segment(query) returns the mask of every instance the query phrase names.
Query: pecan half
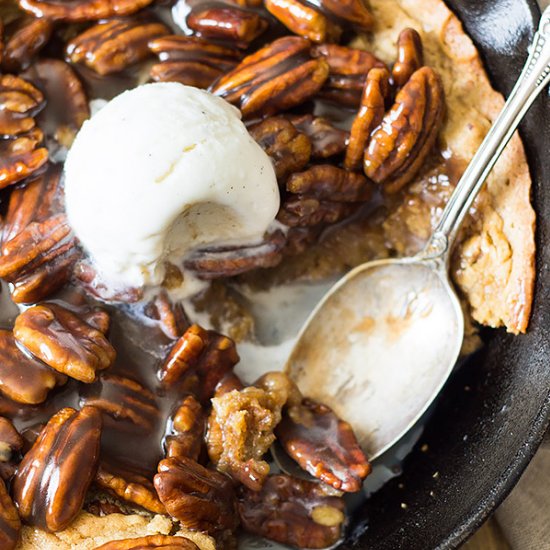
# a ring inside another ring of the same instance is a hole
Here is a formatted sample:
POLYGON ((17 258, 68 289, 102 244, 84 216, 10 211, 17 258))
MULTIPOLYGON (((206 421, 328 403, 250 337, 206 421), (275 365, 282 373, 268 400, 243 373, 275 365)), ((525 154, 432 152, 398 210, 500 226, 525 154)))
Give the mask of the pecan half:
POLYGON ((243 390, 244 386, 240 378, 236 375, 234 371, 229 371, 231 372, 226 373, 218 383, 215 389, 214 397, 220 397, 234 390, 243 390))
POLYGON ((0 330, 0 391, 9 398, 16 402, 34 405, 45 401, 50 390, 59 385, 63 385, 67 380, 66 376, 50 368, 41 362, 26 355, 17 347, 15 340, 11 331, 5 330, 0 330))
MULTIPOLYGON (((43 91, 48 102, 40 117, 49 118, 57 122, 52 138, 65 147, 69 148, 84 121, 90 117, 89 104, 83 86, 75 72, 68 64, 61 60, 40 58, 33 63, 24 73, 25 77, 43 91)), ((77 9, 71 6, 71 10, 77 9)))
POLYGON ((248 129, 250 133, 255 140, 273 160, 275 170, 278 181, 284 183, 290 174, 303 169, 310 161, 312 146, 308 137, 298 131, 290 121, 281 117, 270 117, 248 129))
MULTIPOLYGON (((219 381, 238 363, 239 359, 234 342, 230 339, 213 331, 208 331, 197 325, 192 325, 176 343, 161 368, 159 375, 161 382, 165 387, 186 386, 187 381, 196 384, 200 379, 200 401, 205 403, 211 398, 219 381)), ((188 389, 199 389, 192 386, 188 389)))
POLYGON ((312 227, 322 224, 334 224, 351 215, 356 210, 356 206, 350 203, 337 202, 320 200, 314 197, 306 195, 290 195, 282 204, 277 217, 280 222, 290 227, 312 227))
POLYGON ((347 171, 330 164, 313 166, 304 172, 294 173, 287 182, 287 190, 295 194, 310 195, 320 200, 327 200, 337 202, 358 202, 370 200, 373 192, 372 186, 363 175, 347 171))
POLYGON ((7 72, 17 72, 26 69, 30 64, 35 55, 46 45, 49 40, 53 30, 53 25, 51 21, 47 19, 41 19, 33 17, 24 17, 17 21, 7 29, 4 50, 4 54, 1 65, 3 70, 7 72))
POLYGON ((383 185, 386 192, 391 193, 396 192, 412 180, 418 172, 436 141, 443 120, 445 107, 443 86, 440 78, 434 70, 429 67, 423 67, 414 73, 403 88, 399 92, 393 106, 385 116, 380 126, 372 135, 364 157, 364 169, 367 176, 375 182, 383 185))
POLYGON ((156 549, 175 550, 181 549, 184 550, 200 550, 196 544, 187 538, 179 536, 151 535, 143 537, 131 539, 127 539, 109 542, 98 547, 94 550, 152 550, 156 549))
POLYGON ((82 319, 91 326, 106 335, 108 332, 110 327, 111 321, 109 313, 99 308, 93 308, 90 310, 82 312, 82 319))
POLYGON ((212 6, 199 6, 191 10, 187 18, 187 25, 199 36, 209 40, 216 40, 232 42, 238 47, 247 48, 249 44, 268 29, 270 23, 260 13, 229 6, 212 6))
POLYGON ((88 387, 83 389, 82 403, 97 408, 116 420, 129 422, 144 431, 150 431, 158 420, 159 412, 153 393, 136 381, 117 375, 103 374, 95 383, 88 387))
POLYGON ((26 134, 19 135, 16 138, 0 140, 0 189, 8 186, 24 179, 35 173, 47 163, 48 159, 48 150, 43 147, 39 147, 43 139, 43 134, 37 127, 26 134))
POLYGON ((165 291, 161 291, 154 299, 145 306, 144 313, 150 320, 157 321, 165 335, 172 339, 177 339, 189 328, 190 323, 181 303, 173 304, 165 291))
POLYGON ((286 414, 277 429, 277 438, 289 455, 307 472, 336 489, 348 492, 360 491, 363 481, 372 470, 360 446, 350 425, 336 416, 330 408, 324 405, 305 399, 300 407, 294 407, 286 414))
POLYGON ((398 38, 398 51, 397 60, 392 69, 392 78, 395 85, 400 88, 404 86, 415 72, 422 67, 424 63, 423 58, 423 46, 421 38, 417 31, 411 28, 407 28, 402 31, 398 38))
POLYGON ((107 461, 102 460, 97 471, 95 482, 98 486, 126 502, 139 506, 156 514, 166 514, 166 510, 164 506, 160 501, 150 479, 139 473, 133 471, 129 468, 119 466, 107 461))
POLYGON ((44 97, 41 91, 21 77, 10 75, 2 75, 0 78, 0 134, 9 137, 13 137, 32 130, 35 126, 35 122, 33 118, 44 105, 44 97))
POLYGON ((63 196, 59 184, 62 168, 61 164, 53 164, 49 163, 45 172, 37 178, 13 189, 10 196, 1 239, 4 243, 9 242, 32 222, 42 222, 63 210, 63 196))
MULTIPOLYGON (((18 462, 25 443, 23 438, 16 429, 10 420, 0 416, 0 477, 7 482, 12 478, 16 471, 18 462)), ((1 535, 0 540, 1 543, 1 535)))
POLYGON ((2 248, 3 254, 0 258, 0 276, 12 284, 12 299, 17 303, 31 303, 39 301, 57 290, 67 282, 71 275, 73 266, 80 254, 64 214, 60 214, 49 218, 42 222, 32 222, 28 225, 12 239, 4 243, 2 248))
POLYGON ((284 234, 279 230, 266 237, 264 242, 254 246, 220 247, 214 247, 198 250, 188 256, 185 262, 185 268, 195 272, 200 279, 207 280, 235 276, 259 268, 267 268, 277 266, 282 260, 282 250, 286 242, 284 234))
POLYGON ((230 538, 238 524, 235 495, 233 485, 229 477, 213 470, 209 470, 189 459, 181 457, 177 458, 163 459, 158 466, 158 471, 154 479, 154 485, 161 500, 169 514, 178 520, 187 529, 204 531, 217 538, 230 538))
POLYGON ((339 541, 342 536, 342 528, 345 520, 344 509, 344 501, 340 498, 324 494, 321 484, 297 479, 286 475, 271 475, 260 492, 245 489, 238 505, 239 513, 243 527, 249 532, 292 547, 318 549, 331 547, 339 541))
POLYGON ((213 85, 211 91, 240 107, 244 117, 252 117, 257 115, 268 116, 291 108, 302 103, 316 94, 328 78, 328 65, 324 58, 311 59, 310 54, 310 41, 299 37, 283 37, 245 58, 236 68, 213 85))
POLYGON ((314 42, 333 42, 338 41, 342 32, 341 28, 325 15, 305 2, 298 0, 265 0, 264 4, 267 10, 293 33, 308 39, 314 42))
POLYGON ((118 18, 96 24, 71 40, 66 47, 66 58, 72 62, 84 64, 100 75, 106 75, 122 71, 128 67, 145 59, 150 53, 148 46, 149 41, 155 38, 169 33, 169 28, 159 22, 145 20, 141 18, 127 19, 118 18))
POLYGON ((280 421, 282 405, 277 395, 256 387, 249 387, 239 391, 235 390, 212 399, 212 411, 209 418, 207 441, 209 457, 219 471, 227 473, 233 478, 253 490, 260 490, 270 470, 269 465, 262 458, 275 440, 274 430, 280 421))
POLYGON ((9 495, 4 481, 0 479, 0 547, 5 550, 14 550, 18 544, 21 528, 21 522, 16 508, 9 495))
POLYGON ((209 43, 205 40, 195 37, 174 35, 161 37, 149 42, 149 47, 152 52, 158 55, 161 62, 152 66, 150 73, 151 78, 156 81, 173 81, 188 85, 206 89, 216 81, 219 77, 235 68, 240 59, 238 53, 233 49, 209 43))
POLYGON ((13 482, 13 496, 21 516, 27 523, 45 530, 54 532, 62 530, 70 524, 81 510, 86 493, 94 477, 98 462, 101 430, 101 413, 92 407, 86 407, 79 411, 69 408, 62 409, 51 418, 28 453, 23 458, 13 482))
POLYGON ((371 134, 380 124, 384 117, 386 109, 386 104, 390 91, 390 75, 386 68, 374 68, 368 73, 361 101, 360 109, 354 120, 351 130, 344 163, 344 167, 348 170, 357 170, 361 168, 366 146, 371 134))
POLYGON ((116 356, 116 352, 103 333, 82 320, 72 312, 62 306, 51 303, 45 303, 27 309, 16 318, 14 329, 14 336, 25 348, 48 365, 58 371, 85 383, 90 383, 96 380, 96 371, 105 369, 111 366, 116 356))
POLYGON ((83 22, 110 18, 116 16, 121 16, 133 14, 150 4, 154 0, 77 0, 70 3, 64 0, 18 0, 19 6, 25 11, 39 18, 46 18, 54 20, 61 20, 69 22, 83 22))
POLYGON ((325 159, 343 153, 346 149, 349 132, 335 127, 325 118, 307 114, 305 115, 291 115, 287 117, 298 130, 306 135, 310 139, 312 146, 311 154, 313 159, 325 159))
POLYGON ((317 0, 319 6, 321 10, 328 14, 354 26, 361 30, 370 30, 374 24, 374 18, 366 6, 364 0, 317 0))
POLYGON ((198 462, 200 456, 205 432, 206 420, 201 404, 191 395, 187 395, 173 416, 169 420, 167 432, 165 439, 166 457, 186 457, 198 462))
POLYGON ((347 107, 356 108, 360 103, 366 77, 370 70, 376 67, 385 68, 385 64, 371 53, 366 51, 333 44, 321 44, 313 48, 312 52, 313 56, 325 59, 329 66, 329 78, 318 96, 347 107))

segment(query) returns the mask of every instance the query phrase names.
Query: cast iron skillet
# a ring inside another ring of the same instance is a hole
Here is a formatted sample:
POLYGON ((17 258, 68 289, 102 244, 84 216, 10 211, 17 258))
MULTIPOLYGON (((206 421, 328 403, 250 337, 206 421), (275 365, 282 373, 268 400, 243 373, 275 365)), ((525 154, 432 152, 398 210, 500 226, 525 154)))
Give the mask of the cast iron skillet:
MULTIPOLYGON (((536 296, 529 334, 516 338, 501 331, 488 331, 488 345, 451 378, 417 447, 405 462, 403 475, 391 481, 372 497, 354 519, 350 536, 343 547, 376 550, 425 550, 457 547, 473 533, 512 489, 542 440, 550 419, 550 196, 548 189, 550 179, 550 101, 546 93, 533 107, 521 129, 534 182, 534 202, 538 215, 537 243, 538 247, 536 296), (428 443, 428 452, 422 452, 419 447, 428 443)), ((541 14, 535 0, 448 0, 448 4, 460 18, 481 52, 495 87, 507 95, 510 91, 526 58, 526 50, 541 14)))

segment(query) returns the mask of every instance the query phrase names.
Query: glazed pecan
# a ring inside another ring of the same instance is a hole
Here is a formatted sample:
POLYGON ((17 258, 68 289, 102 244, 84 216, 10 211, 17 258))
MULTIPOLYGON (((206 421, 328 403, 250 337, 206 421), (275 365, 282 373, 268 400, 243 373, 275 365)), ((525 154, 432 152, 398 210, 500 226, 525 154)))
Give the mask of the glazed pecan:
POLYGON ((6 74, 0 76, 0 135, 7 137, 13 137, 28 132, 34 128, 35 122, 33 116, 37 114, 44 106, 44 97, 41 91, 21 77, 6 74))
POLYGON ((368 73, 361 101, 360 109, 354 120, 351 130, 344 163, 344 167, 348 170, 358 170, 361 168, 366 146, 371 134, 380 124, 384 117, 386 109, 386 104, 390 91, 390 75, 386 68, 374 68, 368 73))
POLYGON ((234 488, 230 478, 216 471, 207 469, 192 460, 183 457, 173 458, 163 459, 158 466, 158 471, 154 479, 154 485, 161 500, 169 514, 178 520, 187 529, 204 531, 218 539, 230 537, 238 525, 234 488))
POLYGON ((366 77, 370 70, 376 67, 385 68, 385 64, 372 54, 366 51, 333 44, 321 44, 313 48, 312 52, 313 56, 325 59, 329 66, 329 78, 318 96, 347 107, 356 108, 360 103, 366 77))
POLYGON ((37 174, 39 169, 43 167, 48 160, 48 149, 39 146, 43 140, 43 134, 37 127, 29 132, 10 139, 0 140, 0 189, 8 186, 24 179, 34 174, 37 174))
POLYGON ((189 328, 190 324, 186 314, 181 303, 173 304, 165 291, 161 291, 158 295, 145 306, 144 313, 147 318, 157 322, 165 335, 172 339, 177 339, 189 328))
POLYGON ((53 25, 51 21, 47 19, 41 19, 33 17, 24 17, 9 25, 6 31, 6 36, 4 50, 4 54, 1 65, 2 69, 7 72, 17 72, 26 69, 30 64, 35 55, 44 47, 49 40, 53 29, 53 25))
POLYGON ((277 438, 289 455, 307 472, 336 489, 348 492, 360 491, 363 481, 372 470, 360 446, 350 425, 336 416, 330 408, 324 405, 305 399, 301 406, 292 408, 283 418, 276 432, 277 438))
POLYGON ((300 104, 315 95, 326 81, 329 69, 326 60, 321 57, 316 59, 310 58, 310 42, 304 38, 288 36, 277 40, 244 59, 235 69, 215 83, 211 88, 212 92, 239 106, 245 119, 257 115, 268 116, 289 109, 300 104))
POLYGON ((4 481, 0 479, 0 547, 4 550, 14 550, 18 544, 21 528, 21 523, 18 512, 8 492, 4 481))
POLYGON ((200 5, 191 10, 187 18, 187 25, 200 37, 210 40, 228 41, 239 47, 245 48, 268 29, 269 23, 260 13, 229 6, 208 5, 204 7, 200 5))
POLYGON ((106 335, 109 331, 111 319, 109 313, 102 309, 98 308, 92 308, 92 309, 82 312, 81 316, 84 321, 91 326, 106 335))
POLYGON ((290 174, 303 169, 310 161, 312 146, 308 137, 298 131, 290 121, 281 117, 270 117, 248 129, 250 134, 273 160, 275 170, 278 181, 284 183, 290 174))
POLYGON ((53 164, 49 163, 45 172, 36 179, 14 188, 11 192, 7 211, 2 232, 2 242, 9 242, 32 222, 42 222, 63 210, 63 195, 59 184, 62 168, 61 164, 53 164))
POLYGON ((69 42, 66 47, 66 57, 71 62, 84 64, 100 75, 106 75, 122 71, 128 67, 145 59, 150 53, 148 46, 149 41, 157 37, 169 34, 169 29, 162 23, 139 18, 118 18, 99 23, 89 28, 69 42))
POLYGON ((136 381, 118 375, 104 374, 93 384, 83 390, 82 404, 93 406, 105 413, 117 421, 124 421, 129 422, 137 427, 142 431, 150 431, 158 420, 159 412, 153 393, 136 381))
POLYGON ((197 325, 192 325, 176 343, 161 368, 159 375, 161 382, 165 387, 184 386, 191 384, 189 388, 199 392, 199 398, 202 403, 207 403, 212 396, 219 381, 238 363, 239 359, 234 342, 230 339, 213 331, 208 331, 197 325), (200 388, 195 387, 200 380, 200 388))
POLYGON ((82 124, 90 115, 89 104, 81 82, 75 72, 68 64, 61 60, 40 58, 33 63, 24 73, 25 77, 43 91, 47 101, 47 105, 41 115, 57 122, 56 126, 52 136, 54 140, 65 147, 69 148, 82 124))
POLYGON ((357 209, 352 203, 348 203, 320 200, 312 196, 304 195, 290 195, 281 205, 277 218, 282 223, 290 227, 312 227, 322 224, 334 224, 351 215, 357 209))
POLYGON ((220 397, 234 390, 241 390, 245 387, 240 379, 233 370, 224 375, 218 383, 215 389, 214 397, 220 397))
POLYGON ((304 172, 295 173, 288 179, 286 187, 289 192, 296 194, 309 195, 321 200, 327 200, 337 202, 358 202, 370 200, 373 192, 372 186, 363 175, 347 171, 330 164, 313 166, 304 172))
POLYGON ((151 535, 145 537, 121 540, 109 542, 98 547, 94 550, 152 550, 156 549, 175 550, 181 549, 184 550, 200 550, 196 544, 187 538, 179 536, 151 535))
POLYGON ((86 407, 79 411, 65 407, 51 418, 28 453, 23 458, 13 482, 13 496, 21 517, 29 524, 51 532, 62 530, 69 525, 81 510, 87 490, 93 480, 98 463, 101 428, 101 412, 91 407, 86 407))
POLYGON ((342 535, 342 529, 345 519, 344 511, 345 507, 344 502, 341 498, 324 494, 321 484, 297 479, 286 475, 273 475, 268 478, 261 491, 244 490, 238 505, 239 513, 243 527, 249 532, 292 547, 318 549, 331 547, 338 542, 342 535))
POLYGON ((35 356, 56 370, 80 381, 87 383, 95 382, 96 377, 96 371, 103 370, 111 366, 114 361, 116 353, 104 334, 81 319, 71 311, 57 304, 45 303, 27 309, 16 318, 14 329, 14 338, 35 356))
POLYGON ((347 23, 361 30, 370 30, 374 23, 374 18, 367 8, 365 4, 364 0, 317 0, 317 3, 321 10, 331 16, 339 19, 343 22, 347 23))
POLYGON ((397 60, 392 69, 392 78, 395 85, 400 88, 404 86, 415 72, 423 66, 423 46, 421 38, 417 31, 411 28, 406 28, 400 34, 398 40, 398 51, 397 60))
POLYGON ((445 107, 443 86, 440 78, 434 70, 429 67, 423 67, 414 73, 406 84, 399 92, 393 106, 385 116, 380 126, 372 135, 364 157, 364 169, 367 176, 375 182, 383 185, 385 191, 389 193, 396 192, 412 180, 423 164, 436 141, 443 120, 445 107))
POLYGON ((280 231, 276 231, 265 238, 264 242, 254 246, 220 247, 213 247, 198 250, 188 256, 185 262, 185 268, 195 272, 200 279, 207 280, 235 276, 259 268, 273 267, 279 264, 282 259, 281 253, 286 241, 284 234, 280 231))
POLYGON ((206 423, 206 419, 201 405, 192 395, 188 395, 182 402, 175 413, 170 419, 165 439, 166 457, 179 457, 183 456, 198 462, 201 451, 204 438, 206 423))
POLYGON ((154 0, 79 0, 68 2, 65 0, 18 0, 19 6, 25 11, 39 18, 46 18, 54 20, 61 20, 69 22, 83 22, 110 18, 116 16, 123 16, 132 14, 140 10, 150 4, 154 0))
POLYGON ((270 470, 269 465, 262 458, 275 440, 274 430, 280 421, 282 405, 277 394, 273 394, 260 388, 249 387, 240 391, 235 390, 212 399, 212 410, 208 423, 207 447, 210 459, 216 466, 218 470, 228 474, 233 478, 253 490, 260 490, 270 470))
POLYGON ((95 479, 95 483, 104 490, 118 498, 130 504, 139 506, 155 514, 166 514, 166 510, 164 506, 160 501, 150 479, 128 467, 122 467, 107 461, 102 460, 97 471, 95 479))
POLYGON ((307 3, 299 0, 264 0, 264 4, 267 10, 293 33, 308 39, 314 42, 334 42, 338 41, 343 30, 328 17, 307 3))
POLYGON ((2 248, 3 254, 0 258, 0 276, 12 284, 12 299, 17 303, 31 303, 39 301, 57 290, 67 282, 71 275, 73 266, 80 254, 64 214, 60 214, 49 218, 41 222, 32 222, 28 225, 12 239, 4 243, 2 248))
POLYGON ((335 127, 326 119, 322 117, 315 117, 309 114, 304 115, 291 115, 287 117, 298 130, 304 134, 310 139, 312 146, 312 158, 317 159, 325 159, 343 153, 346 149, 349 132, 335 127))
POLYGON ((5 330, 0 330, 0 391, 10 399, 17 402, 32 405, 41 403, 45 401, 50 390, 59 385, 63 385, 67 380, 66 376, 50 368, 43 363, 24 354, 18 347, 11 331, 5 330))
MULTIPOLYGON (((20 458, 20 454, 24 446, 24 438, 19 434, 10 420, 0 416, 0 477, 7 482, 12 478, 16 471, 18 462, 20 458)), ((1 535, 0 540, 1 543, 1 535)))
POLYGON ((183 84, 206 89, 223 74, 229 72, 238 64, 240 57, 234 49, 212 44, 202 39, 195 37, 174 35, 161 37, 149 42, 149 47, 152 52, 158 55, 161 62, 152 66, 150 73, 152 79, 156 81, 175 81, 183 84))

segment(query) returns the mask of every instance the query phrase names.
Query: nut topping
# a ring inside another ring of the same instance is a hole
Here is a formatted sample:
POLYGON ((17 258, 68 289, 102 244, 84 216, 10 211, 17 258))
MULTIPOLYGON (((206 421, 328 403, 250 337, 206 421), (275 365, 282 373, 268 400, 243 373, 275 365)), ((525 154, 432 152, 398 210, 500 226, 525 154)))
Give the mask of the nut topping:
MULTIPOLYGON (((25 442, 23 438, 18 432, 10 420, 0 416, 0 476, 4 481, 9 482, 17 470, 17 464, 20 459, 20 454, 23 449, 25 442)), ((1 534, 0 541, 1 543, 1 534)))
POLYGON ((149 42, 149 47, 152 52, 158 55, 161 62, 154 65, 150 72, 151 78, 156 81, 173 81, 205 89, 212 85, 219 77, 235 68, 240 58, 234 49, 212 44, 202 39, 195 37, 174 35, 161 37, 149 42))
POLYGON ((364 0, 318 0, 318 4, 321 10, 354 26, 361 30, 367 31, 371 29, 374 23, 374 18, 365 6, 364 0))
POLYGON ((59 385, 65 384, 67 380, 66 376, 50 368, 43 363, 24 354, 17 346, 11 330, 0 330, 0 391, 9 398, 20 403, 34 405, 45 401, 50 390, 59 385))
POLYGON ((162 290, 154 299, 145 306, 144 313, 148 318, 158 322, 160 327, 166 336, 172 339, 177 339, 189 328, 190 324, 185 312, 181 303, 172 304, 166 292, 162 290))
POLYGON ((311 196, 305 195, 290 195, 282 204, 279 212, 277 218, 280 222, 290 227, 312 227, 322 224, 333 224, 344 219, 353 213, 357 209, 353 204, 340 202, 327 201, 323 201, 311 196))
POLYGON ((121 540, 109 542, 98 547, 94 550, 152 550, 156 549, 175 550, 200 550, 198 546, 193 542, 185 537, 177 536, 152 535, 145 537, 121 540))
POLYGON ((297 37, 283 37, 245 58, 236 68, 213 85, 212 92, 239 106, 246 119, 257 115, 268 116, 291 108, 307 100, 317 93, 328 77, 328 65, 324 58, 311 59, 310 54, 310 41, 297 37))
POLYGON ((101 413, 92 407, 86 407, 79 411, 69 408, 62 409, 51 418, 28 453, 24 457, 14 479, 13 486, 14 500, 21 516, 27 523, 50 532, 60 531, 66 528, 75 518, 81 510, 87 490, 93 479, 98 462, 101 427, 101 413))
POLYGON ((428 67, 423 67, 414 73, 398 94, 394 105, 386 115, 378 129, 373 133, 364 157, 364 169, 367 176, 375 182, 383 185, 386 192, 391 193, 396 192, 412 180, 424 163, 437 138, 444 117, 444 89, 440 78, 434 70, 428 67))
POLYGON ((45 303, 27 309, 16 318, 14 329, 14 335, 17 341, 34 355, 56 370, 82 382, 89 383, 94 382, 96 378, 96 371, 105 369, 111 366, 114 361, 116 352, 103 333, 82 320, 72 312, 62 306, 51 303, 45 303))
POLYGON ((149 5, 153 0, 77 0, 69 3, 62 0, 18 0, 20 8, 33 15, 39 18, 46 18, 54 20, 61 20, 69 22, 83 22, 110 18, 116 16, 130 15, 149 5))
POLYGON ((396 86, 400 88, 404 86, 415 72, 423 66, 423 47, 421 38, 417 31, 408 27, 400 33, 398 40, 398 55, 397 60, 392 69, 392 78, 396 86))
POLYGON ((266 237, 264 242, 254 246, 220 247, 212 247, 195 251, 185 260, 185 267, 191 271, 196 272, 197 276, 204 280, 231 277, 259 268, 267 268, 277 266, 282 261, 282 251, 287 240, 281 231, 277 231, 266 237))
POLYGON ((232 42, 239 47, 247 48, 250 43, 266 31, 269 25, 268 21, 259 13, 228 6, 208 6, 203 9, 199 6, 190 12, 187 18, 187 25, 200 37, 207 39, 232 42))
POLYGON ((205 404, 212 396, 218 383, 226 373, 230 372, 239 361, 234 342, 230 339, 213 331, 207 331, 196 325, 192 325, 175 344, 160 371, 159 376, 163 385, 168 388, 176 386, 182 386, 189 390, 199 390, 197 384, 200 379, 200 401, 205 404))
POLYGON ((251 135, 272 159, 278 181, 284 183, 290 174, 305 168, 310 160, 312 147, 310 140, 307 136, 299 132, 291 122, 281 117, 271 117, 248 129, 251 135))
POLYGON ((188 395, 184 400, 170 420, 165 440, 166 454, 167 458, 174 457, 185 457, 198 462, 200 456, 203 442, 206 424, 206 417, 200 404, 192 395, 188 395))
POLYGON ((3 480, 0 479, 0 547, 4 550, 15 550, 18 543, 21 529, 21 522, 17 510, 10 497, 5 484, 3 480))
POLYGON ((20 21, 16 21, 13 28, 8 29, 6 42, 4 48, 4 55, 1 65, 3 70, 7 72, 17 72, 26 69, 30 64, 33 58, 46 44, 49 40, 52 33, 53 27, 52 22, 47 19, 41 19, 33 17, 24 17, 20 21))
POLYGON ((260 493, 245 489, 238 505, 241 522, 247 531, 269 539, 292 547, 318 549, 331 547, 340 540, 345 519, 344 512, 344 501, 338 497, 325 495, 320 484, 297 479, 286 475, 273 475, 268 478, 260 493))
POLYGON ((102 461, 99 466, 95 479, 95 483, 100 487, 117 497, 130 504, 139 506, 155 514, 166 514, 166 510, 163 504, 159 500, 151 480, 137 472, 132 471, 128 468, 120 467, 109 462, 102 461))
POLYGON ((277 438, 289 455, 307 472, 336 489, 348 492, 355 492, 361 489, 362 482, 372 470, 360 446, 350 425, 336 416, 330 408, 324 405, 305 399, 301 406, 290 409, 277 429, 277 438))
POLYGON ((366 146, 371 134, 380 124, 384 117, 386 109, 386 104, 390 91, 390 75, 386 68, 374 68, 368 73, 361 101, 360 109, 352 125, 349 142, 347 148, 344 166, 347 170, 360 170, 366 146))
POLYGON ((169 514, 181 522, 184 527, 191 530, 204 531, 218 539, 230 539, 238 524, 234 489, 230 478, 213 470, 209 470, 189 459, 181 457, 163 459, 158 466, 158 472, 154 479, 154 485, 161 500, 169 514))
POLYGON ((148 46, 149 41, 155 38, 169 33, 169 29, 162 23, 140 19, 123 19, 119 18, 99 23, 89 28, 81 34, 74 38, 67 44, 66 51, 67 58, 72 62, 84 64, 102 76, 122 71, 128 67, 145 59, 150 53, 148 46))
POLYGON ((337 202, 358 202, 370 200, 373 191, 372 186, 363 175, 345 171, 331 164, 317 165, 310 168, 306 172, 294 173, 287 182, 287 191, 294 194, 309 195, 321 200, 327 200, 337 202))
POLYGON ((314 42, 338 41, 343 30, 322 13, 306 3, 299 0, 264 0, 265 8, 293 33, 308 39, 314 42))

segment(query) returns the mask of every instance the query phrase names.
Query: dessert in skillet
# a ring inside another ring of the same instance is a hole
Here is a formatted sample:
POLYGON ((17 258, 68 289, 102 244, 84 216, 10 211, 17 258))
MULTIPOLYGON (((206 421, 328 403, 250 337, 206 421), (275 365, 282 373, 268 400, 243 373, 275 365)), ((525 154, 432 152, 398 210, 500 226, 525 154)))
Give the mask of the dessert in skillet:
MULTIPOLYGON (((327 549, 346 536, 346 493, 358 492, 371 467, 345 414, 345 393, 306 396, 286 374, 277 371, 249 378, 238 375, 239 347, 262 341, 245 291, 333 277, 368 259, 410 253, 421 248, 452 189, 503 101, 491 88, 476 51, 457 20, 440 0, 298 0, 242 0, 231 2, 124 0, 22 0, 1 5, 0 172, 4 210, 0 272, 3 282, 0 340, 0 547, 27 549, 234 548, 243 532, 295 547, 327 549), (312 477, 309 482, 276 472, 268 452, 275 440, 312 477)), ((473 321, 517 333, 527 330, 534 277, 534 213, 529 203, 530 181, 521 141, 515 136, 490 178, 464 229, 453 260, 453 276, 473 321)), ((473 322, 468 346, 477 346, 473 322)))

